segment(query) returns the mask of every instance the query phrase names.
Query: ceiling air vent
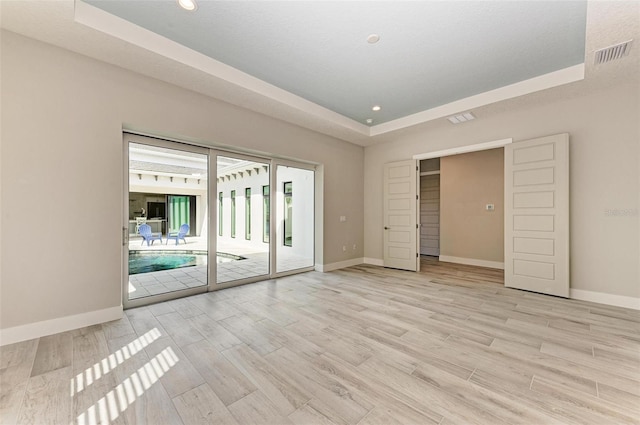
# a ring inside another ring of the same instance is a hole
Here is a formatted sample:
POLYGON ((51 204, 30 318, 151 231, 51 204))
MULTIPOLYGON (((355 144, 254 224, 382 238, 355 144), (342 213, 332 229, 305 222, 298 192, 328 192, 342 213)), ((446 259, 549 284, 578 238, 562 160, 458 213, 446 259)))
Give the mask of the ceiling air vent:
POLYGON ((448 117, 447 119, 453 124, 461 124, 459 123, 470 121, 475 119, 475 116, 470 112, 466 112, 461 114, 448 117))
POLYGON ((630 50, 631 46, 632 40, 628 40, 628 41, 604 48, 596 51, 595 54, 595 65, 597 65, 620 59, 628 54, 630 50))

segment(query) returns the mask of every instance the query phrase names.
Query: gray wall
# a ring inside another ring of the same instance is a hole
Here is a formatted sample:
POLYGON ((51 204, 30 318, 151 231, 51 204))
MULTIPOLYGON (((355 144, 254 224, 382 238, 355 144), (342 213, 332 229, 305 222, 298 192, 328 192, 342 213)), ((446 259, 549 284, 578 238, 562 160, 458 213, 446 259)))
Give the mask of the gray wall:
POLYGON ((640 297, 639 201, 640 185, 640 127, 637 120, 640 115, 638 80, 629 82, 611 81, 609 86, 581 94, 579 88, 582 83, 575 83, 572 90, 554 89, 562 93, 572 93, 569 97, 532 95, 538 100, 535 106, 520 106, 517 99, 504 103, 485 116, 482 110, 476 112, 478 120, 453 126, 444 119, 407 129, 386 137, 388 141, 365 148, 365 258, 382 260, 382 171, 384 163, 411 158, 413 155, 512 137, 515 142, 548 135, 566 132, 570 133, 570 198, 571 288, 631 297, 640 297))
POLYGON ((503 263, 504 259, 504 148, 483 151, 445 157, 440 159, 440 255, 503 263), (485 205, 492 202, 495 206, 495 211, 486 211, 485 205))
POLYGON ((324 220, 323 249, 319 254, 322 265, 363 257, 363 148, 255 113, 55 47, 4 31, 1 38, 1 103, 2 113, 0 174, 2 215, 1 227, 0 320, 3 329, 20 325, 113 307, 121 305, 121 234, 123 203, 123 126, 211 145, 223 144, 322 164, 324 209, 318 220, 324 220), (358 249, 342 252, 342 245, 354 246, 358 249), (338 222, 341 215, 350 217, 347 223, 338 222))

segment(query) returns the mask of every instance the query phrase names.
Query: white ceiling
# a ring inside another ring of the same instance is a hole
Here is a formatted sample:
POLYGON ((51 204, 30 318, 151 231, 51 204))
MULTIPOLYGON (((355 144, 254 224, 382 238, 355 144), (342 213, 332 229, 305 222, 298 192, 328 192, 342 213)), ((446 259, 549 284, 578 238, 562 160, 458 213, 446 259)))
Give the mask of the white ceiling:
POLYGON ((586 1, 457 2, 349 1, 284 2, 228 1, 199 1, 197 11, 187 12, 174 0, 138 1, 106 0, 83 0, 90 4, 257 78, 361 123, 370 118, 379 124, 535 77, 583 63, 586 19, 586 1), (373 33, 380 35, 380 41, 374 44, 367 43, 367 36, 373 33), (382 105, 380 112, 372 112, 373 105, 382 105))
POLYGON ((364 146, 381 140, 380 136, 415 125, 472 109, 476 115, 512 98, 522 101, 541 98, 529 93, 563 91, 546 89, 595 77, 636 76, 638 63, 637 46, 628 58, 602 72, 591 65, 593 50, 638 36, 639 2, 590 3, 588 9, 583 2, 291 2, 201 1, 197 12, 182 11, 174 0, 140 1, 64 0, 54 1, 1 1, 0 21, 4 28, 215 97, 237 105, 364 146), (381 38, 377 44, 367 44, 366 36, 377 32, 381 38), (370 111, 374 103, 383 106, 380 112, 370 111), (374 118, 373 126, 366 125, 366 118, 374 118))

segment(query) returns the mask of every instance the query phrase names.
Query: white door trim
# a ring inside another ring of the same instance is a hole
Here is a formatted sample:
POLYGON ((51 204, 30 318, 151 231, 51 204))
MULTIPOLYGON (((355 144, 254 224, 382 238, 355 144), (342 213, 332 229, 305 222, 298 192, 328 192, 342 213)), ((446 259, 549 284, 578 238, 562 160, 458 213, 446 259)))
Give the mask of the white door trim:
POLYGON ((437 158, 472 152, 487 150, 502 147, 513 142, 513 138, 507 138, 493 141, 458 147, 437 151, 413 155, 412 159, 420 160, 437 158))
POLYGON ((385 267, 414 271, 419 271, 420 267, 419 250, 419 200, 418 191, 419 181, 418 162, 414 160, 406 160, 384 164, 383 199, 383 259, 385 267))

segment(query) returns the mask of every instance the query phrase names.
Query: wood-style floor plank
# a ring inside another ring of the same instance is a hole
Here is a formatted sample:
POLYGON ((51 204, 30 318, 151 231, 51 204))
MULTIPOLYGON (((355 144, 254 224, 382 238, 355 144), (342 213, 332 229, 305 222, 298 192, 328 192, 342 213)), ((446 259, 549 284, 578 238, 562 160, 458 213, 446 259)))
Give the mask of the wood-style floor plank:
POLYGON ((289 418, 281 415, 276 408, 264 394, 258 390, 228 406, 229 409, 239 423, 245 425, 270 425, 274 424, 285 425, 293 425, 289 418))
POLYGON ((184 393, 172 400, 185 424, 200 425, 240 425, 216 395, 211 389, 207 383, 202 385, 184 393))
MULTIPOLYGON (((126 422, 118 409, 108 405, 107 396, 119 383, 109 360, 112 351, 108 345, 105 333, 100 327, 91 332, 84 333, 73 338, 73 377, 71 382, 73 393, 72 413, 75 423, 91 423, 96 421, 102 423, 125 424, 126 422)), ((130 341, 136 338, 135 335, 128 335, 126 331, 120 338, 125 338, 130 341)), ((126 326, 116 326, 115 329, 126 329, 126 326)))
POLYGON ((31 377, 50 372, 59 369, 71 366, 72 356, 72 336, 70 332, 66 332, 40 338, 32 370, 31 371, 31 377))
POLYGON ((257 390, 257 387, 207 341, 203 340, 187 346, 183 348, 183 352, 192 364, 220 399, 227 406, 241 399, 247 395, 257 390))
POLYGON ((117 364, 112 373, 116 380, 117 384, 111 391, 105 393, 107 398, 115 398, 122 417, 127 424, 153 425, 158 424, 183 424, 180 417, 161 381, 162 374, 174 367, 167 363, 163 356, 149 357, 145 349, 155 345, 155 351, 163 352, 166 342, 176 343, 167 339, 167 334, 155 333, 153 329, 136 338, 131 336, 127 336, 108 341, 109 348, 117 364))
MULTIPOLYGON (((69 382, 72 376, 71 366, 61 368, 57 368, 47 373, 41 373, 29 378, 26 392, 16 424, 21 425, 67 424, 71 422, 71 400, 69 396, 69 382)), ((10 423, 4 422, 4 417, 2 423, 10 423)))
POLYGON ((273 367, 264 359, 245 345, 241 345, 225 351, 223 354, 234 366, 250 379, 253 384, 269 399, 281 415, 285 416, 289 415, 306 404, 313 397, 297 385, 284 373, 273 367))
POLYGON ((360 420, 374 407, 367 399, 356 392, 352 392, 331 376, 323 373, 287 348, 284 347, 266 356, 269 362, 292 377, 298 382, 304 384, 303 389, 314 396, 309 402, 309 405, 320 412, 334 422, 338 424, 351 424, 356 423, 360 420))
POLYGON ((146 347, 145 350, 150 359, 157 357, 159 362, 163 365, 169 365, 160 378, 160 381, 171 399, 205 383, 204 379, 191 363, 180 348, 176 345, 170 337, 165 338, 160 338, 157 342, 146 347))
POLYGON ((27 387, 38 345, 38 339, 33 339, 0 347, 0 417, 9 424, 17 422, 17 418, 27 387))
MULTIPOLYGON (((324 415, 312 407, 306 404, 289 415, 291 422, 295 424, 314 425, 337 425, 324 415)), ((359 425, 361 425, 364 423, 360 421, 359 425)))
POLYGON ((213 292, 127 311, 123 319, 0 348, 0 423, 215 424, 387 425, 508 424, 640 424, 640 313, 633 310, 547 296, 503 287, 503 271, 438 262, 424 257, 420 274, 362 265, 327 273, 307 273, 213 292))

